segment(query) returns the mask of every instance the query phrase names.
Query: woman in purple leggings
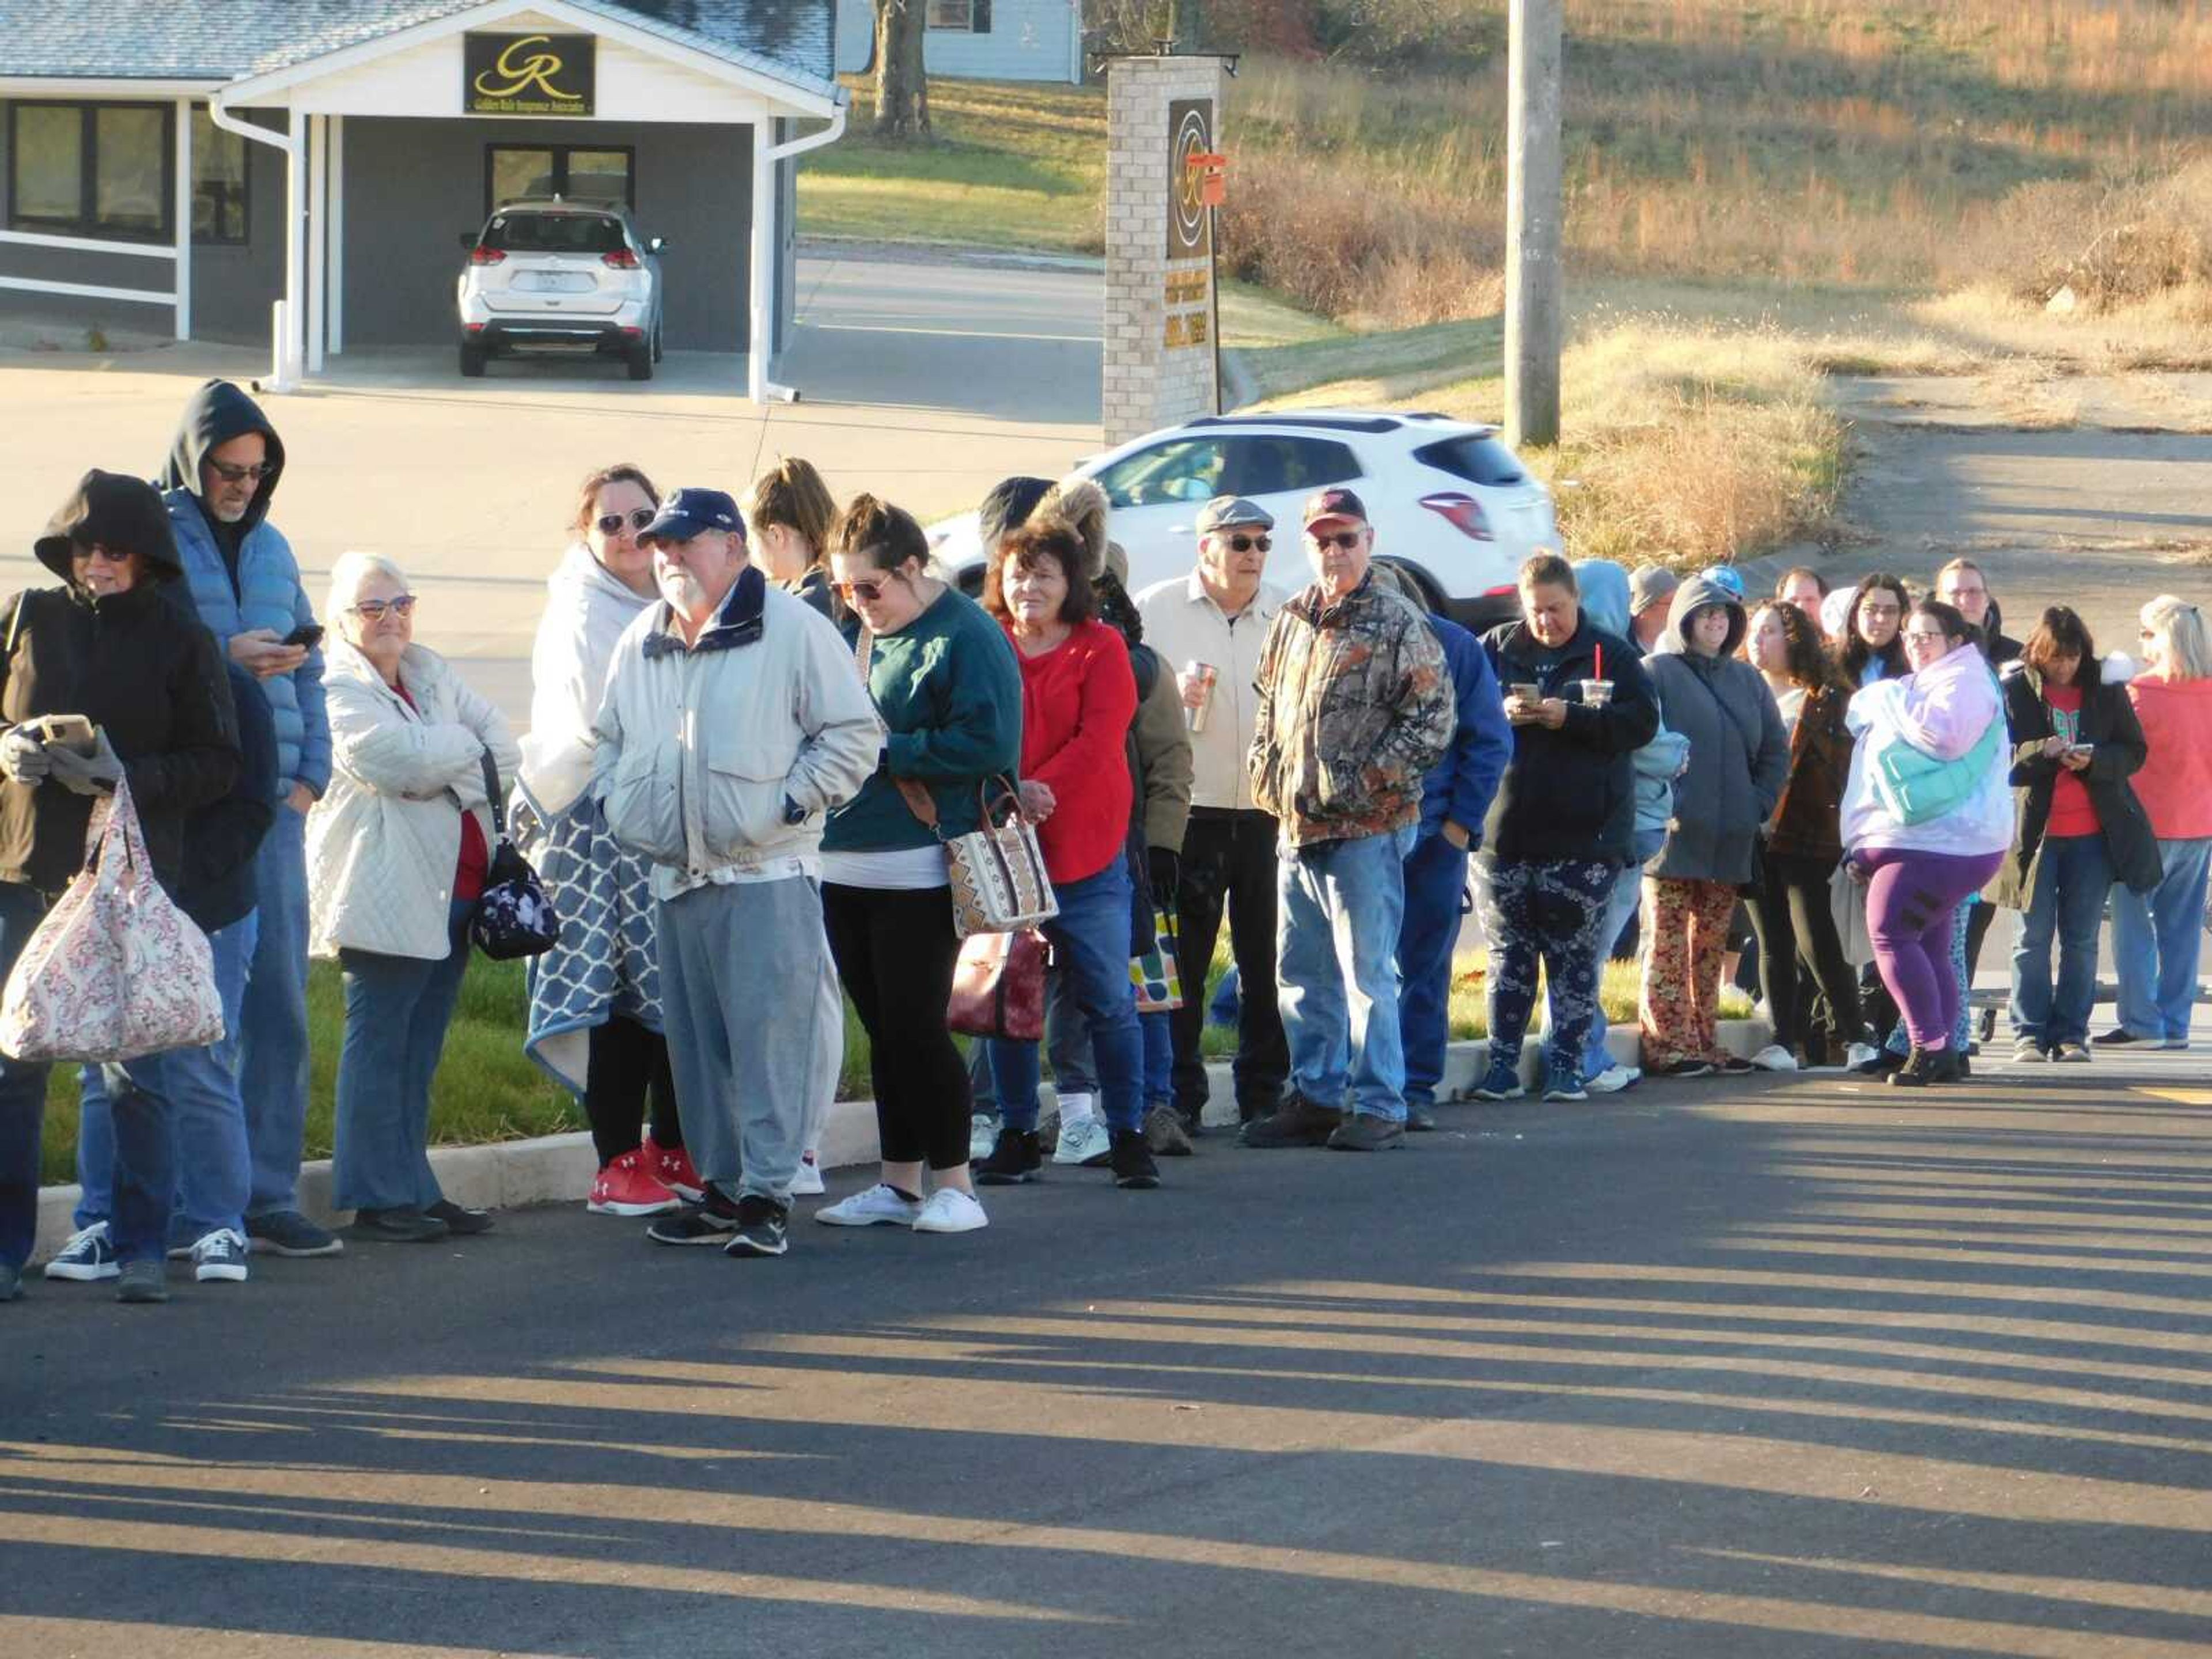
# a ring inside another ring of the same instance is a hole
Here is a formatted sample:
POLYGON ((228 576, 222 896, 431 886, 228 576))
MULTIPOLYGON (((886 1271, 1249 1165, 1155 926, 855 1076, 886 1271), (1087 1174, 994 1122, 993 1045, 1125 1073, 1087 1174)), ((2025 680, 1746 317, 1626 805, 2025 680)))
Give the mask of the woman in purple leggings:
POLYGON ((1965 1073, 1954 1040, 1960 988, 1949 964, 1955 914, 1962 900, 1990 879, 2012 839, 2013 805, 2008 780, 2009 757, 1998 685, 1976 642, 1974 629, 1950 605, 1923 599, 1906 615, 1902 637, 1910 673, 1878 681, 1853 695, 1845 720, 1857 741, 1842 804, 1842 837, 1852 872, 1868 884, 1869 924, 1881 979, 1902 1012, 1912 1046, 1905 1066, 1889 1075, 1892 1085, 1911 1087, 1960 1080, 1965 1073))

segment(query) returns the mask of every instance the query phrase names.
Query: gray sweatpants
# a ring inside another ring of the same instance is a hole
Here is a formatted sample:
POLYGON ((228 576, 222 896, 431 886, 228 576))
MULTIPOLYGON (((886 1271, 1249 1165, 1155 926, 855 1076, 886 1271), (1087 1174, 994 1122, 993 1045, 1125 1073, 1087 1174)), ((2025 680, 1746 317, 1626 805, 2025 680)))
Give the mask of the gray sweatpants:
POLYGON ((763 1196, 786 1206, 808 1131, 833 1090, 843 1053, 839 1004, 822 994, 825 980, 834 984, 817 884, 809 878, 705 886, 656 904, 656 934, 665 1025, 687 1148, 702 1178, 728 1194, 763 1196))

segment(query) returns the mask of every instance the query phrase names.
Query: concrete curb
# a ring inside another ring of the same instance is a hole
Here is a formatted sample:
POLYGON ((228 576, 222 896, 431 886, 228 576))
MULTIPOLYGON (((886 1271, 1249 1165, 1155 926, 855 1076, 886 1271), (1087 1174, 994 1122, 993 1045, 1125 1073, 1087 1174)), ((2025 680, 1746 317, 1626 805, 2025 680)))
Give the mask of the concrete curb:
MULTIPOLYGON (((580 1201, 587 1195, 599 1166, 588 1133, 575 1133, 478 1146, 433 1147, 429 1161, 448 1199, 471 1207, 512 1208, 537 1204, 580 1201)), ((820 1152, 824 1169, 845 1168, 874 1162, 879 1153, 872 1100, 837 1102, 826 1121, 820 1152)), ((42 1188, 33 1261, 43 1261, 59 1247, 70 1232, 81 1188, 75 1184, 42 1188)), ((1450 1043, 1439 1098, 1463 1100, 1487 1066, 1489 1042, 1485 1039, 1450 1043)), ((299 1188, 301 1212, 327 1225, 345 1213, 331 1206, 331 1162, 321 1158, 303 1164, 299 1188)), ((1210 1097, 1204 1121, 1208 1126, 1233 1127, 1237 1121, 1230 1065, 1218 1061, 1209 1066, 1210 1097)), ((1765 1044, 1770 1033, 1763 1020, 1722 1022, 1719 1040, 1729 1052, 1747 1056, 1765 1044)), ((1632 1024, 1610 1030, 1607 1047, 1616 1060, 1632 1065, 1637 1061, 1638 1035, 1632 1024)), ((1522 1071, 1524 1085, 1540 1081, 1540 1048, 1533 1037, 1523 1048, 1522 1071)))

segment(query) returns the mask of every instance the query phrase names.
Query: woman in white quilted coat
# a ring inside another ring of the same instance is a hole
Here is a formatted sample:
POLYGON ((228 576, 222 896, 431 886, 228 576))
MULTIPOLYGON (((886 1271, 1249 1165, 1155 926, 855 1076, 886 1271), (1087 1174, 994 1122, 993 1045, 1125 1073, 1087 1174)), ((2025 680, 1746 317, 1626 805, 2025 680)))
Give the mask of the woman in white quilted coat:
POLYGON ((505 719, 437 654, 411 642, 415 599, 399 567, 376 555, 348 551, 335 564, 326 611, 340 635, 327 652, 325 681, 334 759, 331 784, 307 821, 312 954, 337 957, 343 969, 346 1023, 337 1084, 334 1200, 356 1212, 352 1236, 377 1242, 422 1242, 488 1230, 489 1216, 446 1200, 426 1157, 431 1085, 469 957, 468 922, 482 890, 493 841, 483 767, 488 754, 503 789, 518 767, 520 754, 505 719))

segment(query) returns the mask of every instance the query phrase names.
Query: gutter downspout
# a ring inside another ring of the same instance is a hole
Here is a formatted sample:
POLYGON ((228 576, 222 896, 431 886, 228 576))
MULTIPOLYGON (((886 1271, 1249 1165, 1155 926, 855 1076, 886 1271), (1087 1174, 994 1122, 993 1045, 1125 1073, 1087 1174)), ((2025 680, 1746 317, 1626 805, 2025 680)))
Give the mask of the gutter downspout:
POLYGON ((269 382, 258 386, 256 390, 282 393, 297 389, 302 354, 302 222, 305 215, 304 118, 295 109, 287 109, 287 130, 281 134, 242 120, 226 107, 222 89, 210 97, 209 108, 213 125, 251 141, 268 144, 285 153, 287 170, 285 266, 285 299, 280 302, 272 355, 274 373, 269 382))
MULTIPOLYGON (((838 140, 845 132, 851 95, 842 88, 829 126, 823 131, 772 147, 763 142, 756 143, 753 177, 752 276, 749 326, 748 391, 750 400, 762 406, 769 401, 798 402, 799 390, 769 380, 768 371, 773 331, 770 270, 775 262, 775 216, 772 207, 775 165, 838 140)), ((771 129, 765 118, 757 129, 763 141, 771 129)))

